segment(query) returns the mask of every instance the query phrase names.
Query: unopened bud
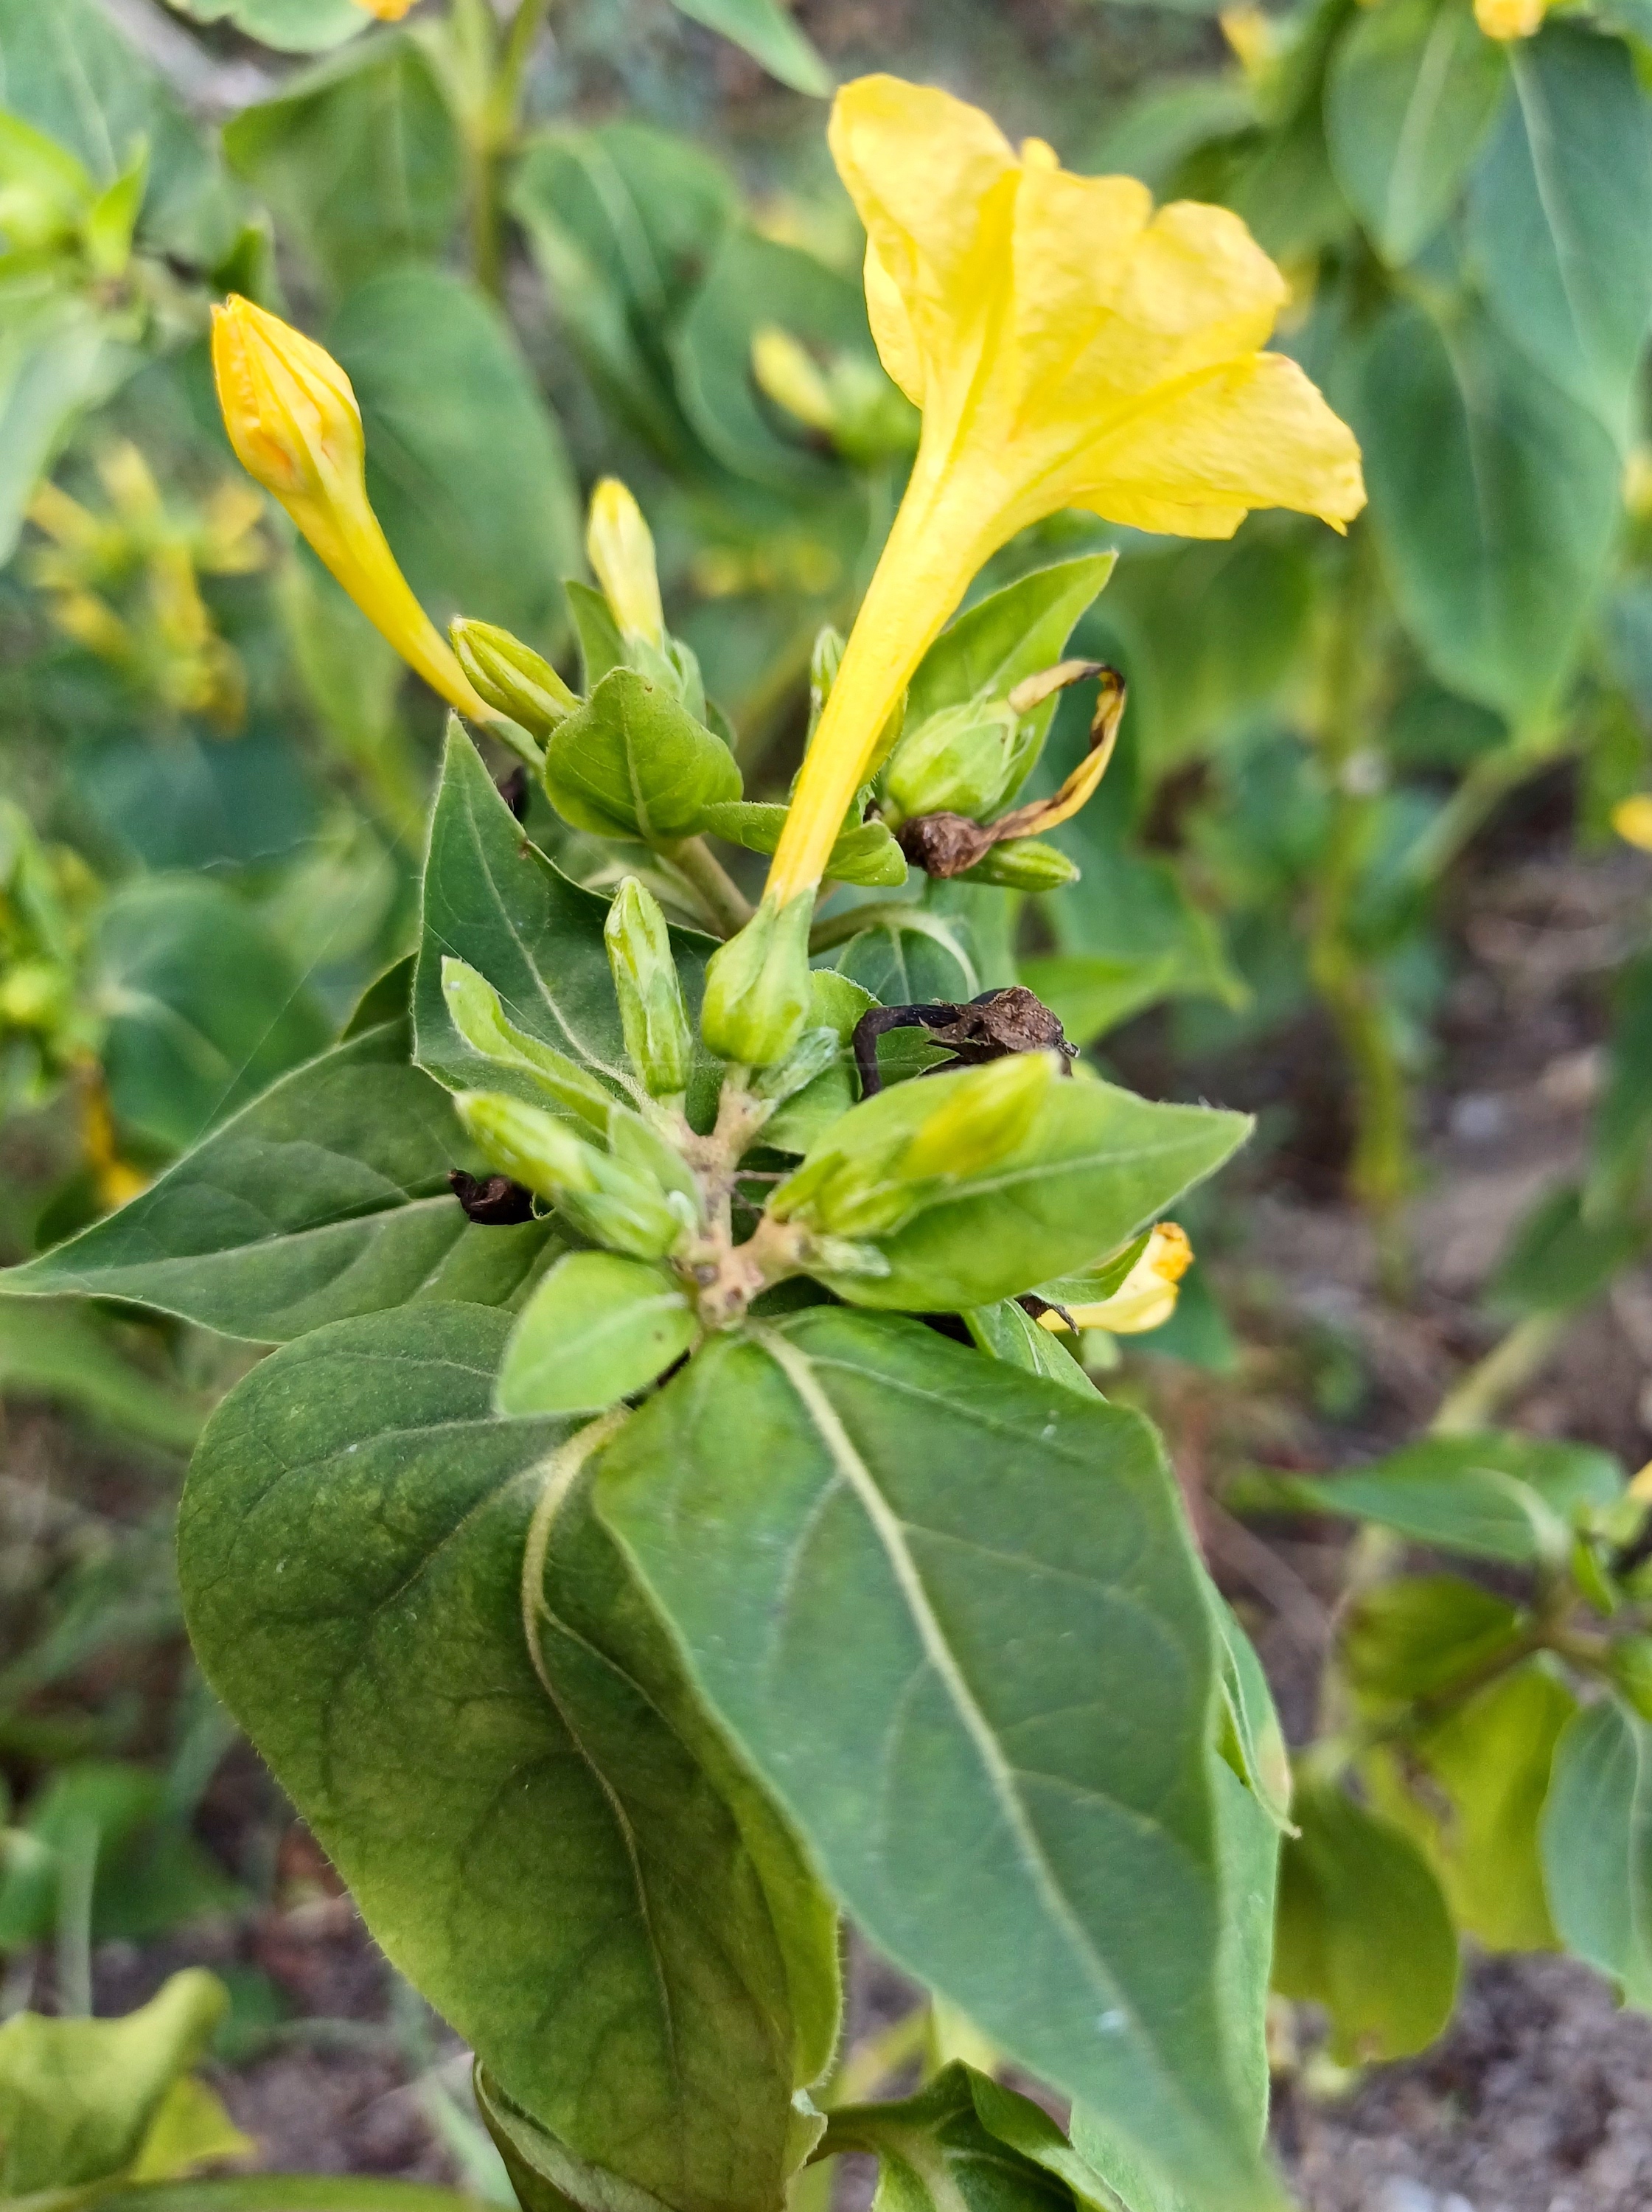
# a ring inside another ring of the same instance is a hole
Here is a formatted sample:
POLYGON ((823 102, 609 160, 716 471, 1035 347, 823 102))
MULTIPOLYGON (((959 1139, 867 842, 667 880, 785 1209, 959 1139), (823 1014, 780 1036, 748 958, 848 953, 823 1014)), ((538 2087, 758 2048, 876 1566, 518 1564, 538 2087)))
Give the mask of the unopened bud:
POLYGON ((623 483, 612 477, 602 478, 592 494, 587 527, 586 552, 620 630, 639 637, 658 648, 664 648, 665 635, 653 537, 635 499, 623 483))
POLYGON ((515 1026, 505 1013, 498 992, 479 972, 449 955, 440 963, 443 998, 454 1028, 473 1051, 495 1064, 528 1074, 566 1111, 574 1115, 599 1135, 607 1132, 616 1101, 602 1084, 575 1061, 515 1026))
POLYGON ((1081 870, 1065 853, 1053 844, 1033 838, 1007 840, 989 848, 984 858, 964 872, 962 881, 1039 893, 1060 889, 1079 879, 1081 870))
POLYGON ((454 1103, 461 1119, 491 1164, 555 1206, 576 1230, 609 1248, 648 1260, 662 1257, 680 1240, 684 1221, 657 1180, 635 1165, 612 1158, 586 1142, 550 1114, 501 1093, 459 1093, 454 1103))
POLYGON ((941 709, 902 735, 885 772, 884 785, 891 821, 938 812, 954 812, 977 818, 989 811, 1005 794, 1017 758, 1019 716, 1006 701, 982 703, 967 702, 941 709))
POLYGON ((504 629, 459 617, 451 623, 449 635, 462 670, 483 701, 542 739, 580 705, 580 699, 549 662, 504 629))
MULTIPOLYGON (((1194 1254, 1186 1233, 1174 1222, 1157 1224, 1123 1283, 1108 1297, 1090 1304, 1071 1304, 1065 1309, 1079 1328, 1103 1328, 1114 1334, 1145 1333, 1162 1326, 1175 1310, 1181 1280, 1193 1263, 1194 1254)), ((1039 1316, 1044 1327, 1058 1329, 1066 1326, 1060 1316, 1052 1311, 1039 1316)))
POLYGON ((900 1164, 902 1175, 919 1181, 936 1175, 960 1180, 981 1172, 1013 1152, 1025 1139, 1063 1064, 1054 1053, 1016 1054, 945 1079, 932 1078, 933 1086, 948 1093, 917 1128, 900 1164))
POLYGON ((824 374, 807 349, 793 334, 775 325, 762 326, 754 335, 751 348, 752 374, 760 390, 774 404, 809 428, 830 437, 837 427, 837 409, 824 374))
POLYGON ((714 954, 707 968, 701 1031, 709 1049, 725 1060, 762 1068, 784 1058, 801 1035, 810 1003, 809 934, 814 903, 811 890, 780 905, 766 896, 751 921, 714 954))
POLYGON ((234 295, 212 310, 212 361, 225 425, 236 455, 253 479, 281 502, 325 564, 399 654, 459 712, 485 721, 488 711, 401 574, 367 497, 364 473, 365 446, 360 412, 349 377, 324 349, 273 315, 234 295))
POLYGON ((694 1041, 665 919, 657 899, 634 877, 625 878, 611 903, 604 926, 604 939, 620 1011, 627 1052, 650 1096, 659 1097, 682 1093, 688 1085, 694 1057, 694 1041))

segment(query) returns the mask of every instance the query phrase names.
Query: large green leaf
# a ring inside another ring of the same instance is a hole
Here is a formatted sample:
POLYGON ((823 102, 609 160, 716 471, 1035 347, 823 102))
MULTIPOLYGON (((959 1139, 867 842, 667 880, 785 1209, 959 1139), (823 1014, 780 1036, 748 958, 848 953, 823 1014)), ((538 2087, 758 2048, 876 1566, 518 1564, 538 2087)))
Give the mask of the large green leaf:
POLYGON ((1358 18, 1336 52, 1327 83, 1327 139, 1339 182, 1384 258, 1395 265, 1409 262, 1449 215, 1509 87, 1504 46, 1485 37, 1467 9, 1436 0, 1400 0, 1358 18))
POLYGON ((9 2199, 88 2185, 119 2173, 135 2160, 175 2081, 200 2057, 228 2002, 222 1984, 209 1973, 195 1968, 175 1974, 148 2004, 117 2021, 56 2019, 23 2012, 0 2025, 0 2195, 9 2199))
POLYGON ((560 644, 568 621, 558 579, 580 566, 580 516, 573 472, 559 426, 544 404, 512 331, 496 308, 467 282, 440 269, 422 268, 376 276, 349 295, 328 327, 329 345, 351 377, 361 408, 367 446, 369 491, 389 538, 416 592, 443 622, 457 612, 496 623, 549 651, 560 644))
POLYGON ((552 732, 546 745, 544 784, 555 808, 572 826, 602 837, 643 836, 652 842, 667 843, 697 833, 708 824, 708 810, 739 801, 744 784, 732 750, 664 686, 628 667, 615 667, 597 684, 589 699, 552 732))
MULTIPOLYGON (((1219 1166, 1248 1133, 1246 1116, 1200 1108, 1157 1103, 1087 1079, 1053 1084, 1022 1142, 990 1166, 939 1186, 908 1222, 875 1238, 887 1273, 826 1278, 851 1303, 890 1310, 951 1310, 983 1307, 1096 1262, 1156 1218, 1178 1195, 1219 1166)), ((805 1162, 822 1152, 913 1128, 940 1103, 948 1076, 886 1090, 828 1132, 805 1162)))
POLYGON ((1579 1506, 1610 1504, 1622 1491, 1623 1472, 1610 1455, 1591 1447, 1508 1431, 1428 1437, 1363 1469, 1321 1478, 1285 1478, 1278 1487, 1289 1500, 1378 1522, 1418 1541, 1461 1554, 1525 1566, 1563 1554, 1570 1541, 1570 1516, 1579 1506))
POLYGON ((125 1358, 108 1327, 82 1306, 66 1303, 29 1306, 15 1303, 0 1305, 0 1400, 42 1398, 66 1404, 115 1435, 185 1450, 199 1433, 205 1410, 197 1401, 125 1358))
POLYGON ((820 56, 793 21, 785 0, 673 0, 679 12, 717 32, 742 48, 779 81, 802 93, 823 98, 831 92, 833 80, 820 56))
POLYGON ((558 127, 531 139, 514 175, 510 205, 524 226, 574 344, 610 401, 655 448, 679 460, 694 454, 696 443, 677 403, 669 341, 671 327, 698 288, 736 206, 732 181, 712 157, 681 137, 624 120, 590 128, 558 127))
POLYGON ((494 2083, 574 2153, 686 2212, 773 2212, 784 2182, 793 2090, 829 2055, 835 1972, 831 1921, 762 1800, 737 1774, 689 1697, 670 1649, 565 1461, 548 1463, 568 1425, 493 1419, 489 1401, 507 1322, 486 1310, 454 1308, 390 1313, 319 1331, 255 1369, 214 1417, 191 1471, 180 1518, 181 1570, 193 1643, 210 1678, 312 1823, 386 1951, 474 2046, 494 2083), (543 1580, 525 1592, 525 1545, 550 1481, 569 1492, 546 1522, 543 1580))
POLYGON ((1448 326, 1436 324, 1419 307, 1397 305, 1382 318, 1361 357, 1353 410, 1364 450, 1372 518, 1403 617, 1434 671, 1447 685, 1503 714, 1516 728, 1542 726, 1549 703, 1568 672, 1605 568, 1619 511, 1620 460, 1615 437, 1594 412, 1557 386, 1485 315, 1465 307, 1448 326))
POLYGON ((634 1418, 602 1462, 598 1509, 632 1555, 713 1707, 796 1821, 839 1895, 878 1948, 963 2008, 996 2043, 1054 2087, 1089 2100, 1143 2157, 1237 2209, 1273 2201, 1254 2151, 1219 1983, 1225 1894, 1210 1745, 1219 1685, 1212 1625, 1175 1487, 1151 1431, 1135 1416, 948 1343, 919 1325, 816 1308, 770 1331, 714 1345, 634 1418))
POLYGON ((288 957, 246 905, 220 884, 195 878, 139 878, 117 890, 100 916, 95 992, 108 1024, 102 1053, 112 1103, 121 1123, 170 1149, 180 1150, 264 1090, 276 1078, 321 1050, 330 1039, 330 1025, 288 957))
POLYGON ((1510 342, 1575 400, 1594 410, 1618 439, 1627 439, 1629 401, 1652 307, 1652 133, 1645 98, 1626 46, 1569 25, 1553 23, 1509 51, 1515 93, 1475 173, 1470 196, 1469 247, 1491 307, 1510 342))
POLYGON ((277 51, 313 53, 335 47, 367 29, 371 20, 356 0, 169 0, 169 3, 204 23, 228 21, 249 36, 277 51))
POLYGON ((441 961, 451 955, 479 971, 498 992, 506 1013, 519 1028, 617 1083, 626 1065, 621 1023, 603 934, 608 902, 574 885, 528 842, 469 739, 452 725, 433 816, 424 879, 421 945, 414 993, 417 1062, 448 1087, 512 1090, 533 1103, 544 1103, 540 1087, 483 1058, 463 1039, 452 1023, 442 989, 441 961))
POLYGON ((471 1226, 447 1187, 449 1164, 471 1163, 471 1150, 444 1091, 409 1063, 407 1024, 402 1019, 367 1030, 287 1077, 197 1147, 124 1208, 24 1267, 0 1273, 0 1291, 112 1297, 171 1312, 228 1334, 261 1342, 282 1341, 333 1321, 422 1299, 503 1303, 519 1291, 547 1244, 544 1225, 471 1226))
POLYGON ((760 396, 752 376, 752 341, 758 329, 773 324, 830 356, 848 351, 864 356, 869 371, 877 367, 860 286, 803 251, 737 225, 730 228, 672 341, 681 402, 709 451, 729 469, 786 489, 823 490, 842 483, 841 471, 828 459, 810 451, 799 436, 782 436, 760 396))
POLYGON ((1323 2005, 1330 2021, 1332 2055, 1345 2064, 1405 2057, 1425 2047, 1442 2030, 1453 2009, 1458 1978, 1458 1944, 1446 1902, 1424 1856, 1400 1830, 1357 1805, 1334 1784, 1299 1790, 1292 1811, 1300 1832, 1285 1845, 1281 1868, 1274 1984, 1284 1995, 1323 2005))
POLYGON ((223 143, 231 166, 270 204, 286 240, 299 248, 331 286, 339 290, 380 274, 397 261, 438 256, 458 219, 463 192, 463 157, 457 128, 431 63, 410 36, 392 33, 367 40, 289 81, 275 98, 244 109, 226 128, 223 143))
POLYGON ((1627 2002, 1652 2010, 1652 1732, 1646 1721, 1613 1698, 1578 1711, 1560 1739, 1554 1761, 1552 1785, 1542 1821, 1542 1856, 1549 1904, 1565 1948, 1620 1983, 1627 2002))
POLYGON ((1558 1739, 1576 1708, 1576 1700, 1549 1662, 1538 1658, 1495 1680, 1406 1741, 1404 1756, 1382 1747, 1364 1765, 1364 1778, 1376 1808, 1406 1829, 1427 1855, 1460 1927, 1491 1951, 1552 1948, 1555 1941, 1540 1861, 1539 1826, 1558 1739))

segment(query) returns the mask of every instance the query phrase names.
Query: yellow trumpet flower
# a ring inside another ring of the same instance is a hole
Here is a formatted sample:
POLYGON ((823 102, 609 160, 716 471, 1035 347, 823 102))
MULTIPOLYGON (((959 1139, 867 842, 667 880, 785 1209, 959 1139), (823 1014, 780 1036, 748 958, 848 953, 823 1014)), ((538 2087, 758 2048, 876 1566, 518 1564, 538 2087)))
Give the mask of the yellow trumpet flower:
POLYGON ((219 400, 233 449, 252 477, 281 502, 323 562, 404 659, 458 711, 475 720, 490 720, 490 712, 466 679, 452 649, 428 617, 401 573, 368 501, 364 479, 365 446, 360 412, 349 378, 340 366, 314 341, 241 297, 234 295, 213 310, 212 358, 219 400))
MULTIPOLYGON (((874 75, 839 91, 829 130, 833 156, 868 232, 864 278, 873 334, 885 368, 924 416, 912 476, 803 767, 764 902, 776 910, 813 893, 848 805, 872 766, 879 735, 920 661, 987 560, 1017 532, 1066 507, 1084 507, 1121 525, 1193 537, 1227 538, 1252 507, 1281 507, 1315 514, 1340 529, 1365 503, 1357 441, 1294 362, 1260 350, 1287 296, 1286 281, 1230 211, 1187 202, 1153 210, 1150 192, 1132 178, 1087 178, 1064 173, 1048 146, 1029 139, 1018 157, 987 115, 943 92, 874 75)), ((714 962, 708 992, 708 1036, 714 1043, 743 957, 714 962)))

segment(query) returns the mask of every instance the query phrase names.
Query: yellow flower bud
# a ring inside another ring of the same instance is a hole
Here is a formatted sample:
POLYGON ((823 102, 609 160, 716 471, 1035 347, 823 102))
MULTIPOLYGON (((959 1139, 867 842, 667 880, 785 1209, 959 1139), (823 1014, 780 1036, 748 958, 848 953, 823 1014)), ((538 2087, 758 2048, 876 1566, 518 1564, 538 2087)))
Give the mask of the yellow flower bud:
POLYGON ((586 546, 589 558, 618 627, 659 648, 665 645, 665 627, 652 534, 634 496, 623 483, 612 477, 601 479, 592 493, 588 517, 586 546))
POLYGON ((1547 0, 1475 0, 1475 15, 1479 28, 1485 36, 1503 43, 1532 37, 1541 27, 1546 12, 1547 0))
POLYGON ((367 497, 364 473, 365 449, 360 411, 348 376, 324 349, 299 331, 244 299, 234 295, 213 313, 212 356, 219 400, 232 446, 248 474, 281 502, 323 562, 404 660, 461 714, 484 721, 489 714, 401 574, 367 497))
POLYGON ((355 4, 381 21, 398 22, 407 15, 416 0, 355 0, 355 4))
POLYGON ((809 428, 830 435, 837 428, 837 410, 826 380, 815 360, 800 341, 779 325, 762 326, 754 336, 751 349, 752 373, 760 390, 777 405, 809 428))

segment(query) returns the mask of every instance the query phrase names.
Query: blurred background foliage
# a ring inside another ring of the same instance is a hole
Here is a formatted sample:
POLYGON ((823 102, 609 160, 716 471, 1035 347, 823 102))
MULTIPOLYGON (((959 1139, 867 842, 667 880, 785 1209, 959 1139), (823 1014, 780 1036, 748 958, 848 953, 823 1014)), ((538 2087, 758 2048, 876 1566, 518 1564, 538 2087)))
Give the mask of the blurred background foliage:
MULTIPOLYGON (((1230 544, 1180 544, 1064 516, 1011 544, 977 592, 1060 558, 1116 549, 1121 562, 1072 647, 1122 668, 1131 691, 1121 750, 1094 804, 1057 834, 1083 876, 1032 914, 996 892, 978 982, 1028 981, 1103 1062, 1145 1015, 1166 1087, 1264 1105, 1263 1148, 1292 1139, 1269 1067, 1308 1024, 1349 1136, 1339 1166, 1403 1297, 1418 1117, 1455 962, 1440 898, 1466 852, 1525 790, 1557 791, 1585 853, 1635 822, 1652 724, 1652 477, 1641 361, 1652 294, 1652 15, 1642 0, 1570 6, 1515 42, 1485 37, 1467 0, 1319 0, 1272 12, 1061 0, 426 0, 394 24, 343 0, 0 0, 0 1242, 18 1260, 130 1196, 172 1157, 337 1035, 362 991, 404 951, 441 714, 233 463, 213 405, 204 337, 210 300, 240 289, 317 334, 350 373, 366 422, 371 494, 400 562, 433 615, 496 622, 568 665, 581 611, 583 490, 607 471, 631 483, 656 530, 671 629, 694 647, 756 796, 783 796, 806 729, 808 656, 823 623, 848 624, 898 499, 917 424, 877 361, 860 295, 859 228, 825 155, 823 94, 869 66, 944 82, 1085 169, 1236 209, 1291 282, 1280 334, 1362 438, 1371 506, 1344 540, 1295 517, 1256 518, 1230 544)), ((85 1994, 88 1947, 225 1900, 189 1829, 223 1725, 179 1667, 167 1528, 176 1459, 246 1351, 111 1311, 0 1304, 0 1389, 63 1401, 137 1455, 108 1504, 58 1504, 8 1556, 0 1645, 0 1751, 25 1802, 0 1878, 0 1959, 58 1945, 58 1995, 85 1994)), ((1652 972, 1638 954, 1620 981, 1613 1060, 1588 1158, 1544 1192, 1492 1288, 1503 1342, 1464 1379, 1454 1420, 1490 1417, 1564 1322, 1647 1249, 1652 972)), ((1235 1342, 1200 1273, 1164 1340, 1194 1365, 1232 1366, 1235 1342)), ((1083 750, 1088 699, 1063 702, 1036 788, 1052 788, 1083 750)), ((595 859, 535 798, 531 831, 578 874, 595 859)), ((943 911, 957 894, 914 878, 903 896, 943 911)))

